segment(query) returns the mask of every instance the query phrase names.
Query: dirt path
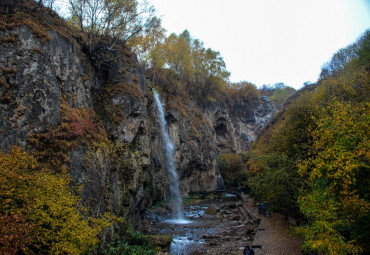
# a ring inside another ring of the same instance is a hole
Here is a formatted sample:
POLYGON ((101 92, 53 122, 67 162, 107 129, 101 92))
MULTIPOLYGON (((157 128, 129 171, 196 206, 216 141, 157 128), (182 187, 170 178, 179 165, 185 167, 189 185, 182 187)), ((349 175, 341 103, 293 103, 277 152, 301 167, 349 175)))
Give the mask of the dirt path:
POLYGON ((256 255, 298 255, 302 254, 299 247, 302 245, 302 241, 298 238, 292 234, 292 229, 291 231, 290 225, 282 214, 273 213, 271 218, 267 216, 259 216, 257 208, 254 205, 254 199, 246 195, 242 194, 242 198, 244 205, 247 209, 249 214, 253 217, 261 219, 261 221, 257 229, 257 231, 253 241, 253 246, 262 248, 254 248, 256 255))

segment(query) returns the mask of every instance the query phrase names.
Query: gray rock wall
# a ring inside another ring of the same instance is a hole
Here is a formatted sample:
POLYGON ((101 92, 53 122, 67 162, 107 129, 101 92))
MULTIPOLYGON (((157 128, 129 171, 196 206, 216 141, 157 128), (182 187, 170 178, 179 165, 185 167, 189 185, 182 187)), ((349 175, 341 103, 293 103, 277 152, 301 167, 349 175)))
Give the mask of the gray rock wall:
POLYGON ((275 105, 271 101, 261 98, 257 102, 251 103, 247 101, 242 102, 231 107, 218 103, 205 107, 205 114, 209 123, 214 129, 216 134, 215 137, 215 142, 217 146, 219 154, 234 153, 239 153, 248 150, 253 141, 255 141, 258 135, 267 124, 277 110, 275 105))
POLYGON ((82 57, 77 47, 54 32, 49 32, 53 40, 47 43, 41 43, 27 27, 20 27, 9 31, 1 32, 1 38, 13 37, 17 39, 17 43, 11 43, 1 42, 0 47, 0 75, 1 79, 0 96, 0 115, 1 119, 0 128, 0 145, 5 148, 12 143, 26 147, 28 134, 38 132, 45 132, 48 127, 56 128, 60 121, 60 98, 63 93, 70 93, 71 97, 69 103, 75 107, 90 107, 91 87, 100 85, 92 69, 82 57), (87 82, 83 80, 84 74, 91 78, 87 82))
MULTIPOLYGON (((102 80, 103 75, 75 43, 65 39, 55 32, 50 32, 51 41, 43 43, 26 27, 19 27, 9 31, 0 31, 0 40, 14 35, 18 43, 0 43, 0 70, 1 83, 0 92, 0 146, 5 149, 12 145, 19 145, 25 148, 30 148, 29 135, 49 133, 62 125, 62 103, 73 109, 85 109, 92 108, 100 120, 108 137, 112 140, 130 145, 131 161, 130 169, 120 169, 112 160, 109 151, 93 150, 88 144, 80 144, 69 152, 68 168, 77 183, 84 185, 83 196, 84 201, 91 209, 91 214, 95 215, 108 211, 113 211, 117 214, 130 217, 136 221, 144 211, 156 200, 164 199, 167 193, 167 175, 165 171, 162 139, 160 135, 158 122, 151 92, 147 87, 143 71, 134 60, 128 61, 118 58, 106 80, 102 80)), ((169 122, 170 133, 176 147, 176 160, 181 181, 181 189, 184 194, 191 191, 217 189, 217 151, 212 139, 214 131, 211 126, 200 127, 196 137, 192 128, 193 113, 186 117, 168 108, 167 117, 173 119, 169 122)))

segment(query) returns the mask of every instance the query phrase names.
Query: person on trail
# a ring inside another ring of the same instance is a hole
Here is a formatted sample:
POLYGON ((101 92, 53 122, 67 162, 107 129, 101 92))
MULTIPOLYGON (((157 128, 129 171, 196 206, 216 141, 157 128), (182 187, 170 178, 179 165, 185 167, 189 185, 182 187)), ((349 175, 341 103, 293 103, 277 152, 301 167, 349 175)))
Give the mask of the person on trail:
POLYGON ((255 254, 254 250, 249 247, 249 245, 246 245, 246 246, 243 253, 245 255, 254 255, 255 254))
POLYGON ((261 203, 258 203, 258 213, 260 216, 262 212, 261 209, 261 203))
POLYGON ((266 214, 266 209, 267 211, 266 204, 263 202, 259 204, 258 207, 258 212, 260 216, 261 214, 264 215, 266 214))

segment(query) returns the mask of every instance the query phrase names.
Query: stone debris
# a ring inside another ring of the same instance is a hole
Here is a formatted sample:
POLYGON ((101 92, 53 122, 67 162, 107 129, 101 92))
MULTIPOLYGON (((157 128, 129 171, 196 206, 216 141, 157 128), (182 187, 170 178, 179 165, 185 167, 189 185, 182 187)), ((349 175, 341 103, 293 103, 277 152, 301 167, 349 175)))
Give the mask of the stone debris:
POLYGON ((228 201, 219 199, 213 200, 205 200, 201 201, 198 207, 203 208, 205 214, 198 214, 193 223, 188 224, 185 226, 173 226, 157 224, 155 228, 156 233, 164 234, 185 236, 186 244, 182 243, 174 237, 174 246, 171 246, 171 254, 189 254, 193 255, 204 254, 241 254, 246 244, 250 245, 255 251, 257 255, 272 255, 285 254, 294 255, 302 254, 299 249, 301 243, 299 239, 291 235, 291 231, 288 222, 284 220, 282 215, 274 214, 272 218, 259 216, 253 199, 243 194, 242 195, 243 202, 228 201), (180 245, 188 245, 185 248, 180 245))
POLYGON ((210 205, 212 206, 209 206, 205 212, 205 214, 213 215, 217 214, 215 213, 220 209, 216 206, 214 205, 210 205))

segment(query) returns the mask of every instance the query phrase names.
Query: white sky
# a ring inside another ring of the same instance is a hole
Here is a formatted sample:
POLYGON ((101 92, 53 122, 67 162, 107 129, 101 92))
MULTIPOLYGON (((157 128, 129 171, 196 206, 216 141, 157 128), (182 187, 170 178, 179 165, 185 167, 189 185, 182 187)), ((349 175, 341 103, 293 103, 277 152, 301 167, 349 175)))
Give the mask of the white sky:
POLYGON ((322 66, 337 50, 354 42, 370 25, 370 0, 150 0, 157 11, 157 15, 162 17, 162 26, 170 33, 180 34, 187 28, 193 37, 204 42, 205 47, 209 47, 221 53, 231 74, 230 80, 234 82, 243 81, 249 81, 259 86, 281 82, 299 89, 305 81, 316 82, 322 66))

